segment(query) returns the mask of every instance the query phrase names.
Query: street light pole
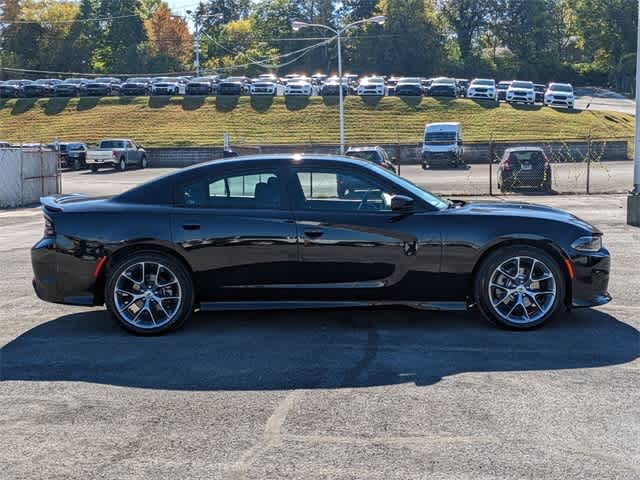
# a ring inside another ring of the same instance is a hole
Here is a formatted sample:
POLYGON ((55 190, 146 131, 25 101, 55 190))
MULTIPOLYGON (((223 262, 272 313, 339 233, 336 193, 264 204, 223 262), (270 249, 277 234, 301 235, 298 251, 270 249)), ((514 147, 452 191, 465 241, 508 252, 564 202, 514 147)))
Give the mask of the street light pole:
POLYGON ((344 102, 342 65, 341 44, 341 33, 342 32, 338 31, 337 36, 337 46, 338 66, 339 88, 339 124, 340 146, 340 155, 344 155, 345 151, 344 110, 344 102))
POLYGON ((211 15, 200 15, 197 11, 193 12, 190 10, 185 10, 188 15, 193 15, 195 28, 195 34, 194 51, 195 55, 194 64, 196 71, 196 76, 200 78, 200 64, 201 42, 201 27, 200 23, 202 18, 215 18, 216 20, 220 20, 223 18, 223 14, 219 13, 211 15))
POLYGON ((337 43, 338 70, 339 84, 339 120, 340 142, 340 154, 344 156, 345 148, 345 133, 344 110, 343 78, 342 69, 342 56, 341 47, 342 35, 348 30, 357 26, 368 23, 376 23, 380 25, 384 24, 386 18, 383 16, 376 16, 357 21, 347 25, 339 30, 326 25, 309 23, 296 20, 292 21, 292 30, 297 31, 303 28, 308 28, 312 27, 324 29, 334 33, 337 43))
POLYGON ((635 131, 634 154, 634 163, 633 190, 628 194, 627 215, 627 224, 640 227, 640 8, 638 8, 638 24, 636 62, 636 81, 635 100, 636 104, 635 117, 635 131))

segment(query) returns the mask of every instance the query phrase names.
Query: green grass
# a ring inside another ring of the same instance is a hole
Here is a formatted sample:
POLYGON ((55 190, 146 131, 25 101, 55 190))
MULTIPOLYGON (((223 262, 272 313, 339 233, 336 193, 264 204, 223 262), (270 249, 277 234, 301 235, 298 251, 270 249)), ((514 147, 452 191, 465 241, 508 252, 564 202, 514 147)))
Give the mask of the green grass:
MULTIPOLYGON (((338 99, 309 98, 191 97, 148 97, 126 98, 14 99, 0 101, 0 139, 12 142, 49 142, 56 138, 63 140, 77 140, 95 143, 104 137, 129 137, 147 146, 198 146, 221 145, 224 132, 229 132, 233 144, 279 144, 338 143, 338 99)), ((496 140, 558 140, 586 138, 591 130, 593 138, 632 137, 634 125, 632 116, 617 113, 556 110, 549 108, 476 102, 464 99, 405 98, 387 97, 381 99, 348 97, 345 106, 347 143, 419 143, 425 123, 440 121, 459 121, 463 125, 465 141, 485 141, 492 137, 496 140)))

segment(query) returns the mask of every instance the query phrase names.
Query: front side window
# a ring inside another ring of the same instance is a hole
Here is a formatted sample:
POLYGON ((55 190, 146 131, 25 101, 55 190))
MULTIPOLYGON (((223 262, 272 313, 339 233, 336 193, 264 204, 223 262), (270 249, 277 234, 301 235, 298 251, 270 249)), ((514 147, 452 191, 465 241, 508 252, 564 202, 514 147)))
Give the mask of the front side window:
POLYGON ((178 199, 180 204, 189 207, 214 208, 278 209, 282 207, 282 191, 279 177, 275 171, 254 171, 256 172, 237 173, 201 180, 183 187, 178 199))
POLYGON ((304 169, 296 172, 296 177, 300 185, 303 197, 298 207, 307 210, 343 211, 348 212, 364 211, 373 212, 391 212, 391 198, 395 192, 391 191, 370 177, 351 170, 314 169, 304 169))

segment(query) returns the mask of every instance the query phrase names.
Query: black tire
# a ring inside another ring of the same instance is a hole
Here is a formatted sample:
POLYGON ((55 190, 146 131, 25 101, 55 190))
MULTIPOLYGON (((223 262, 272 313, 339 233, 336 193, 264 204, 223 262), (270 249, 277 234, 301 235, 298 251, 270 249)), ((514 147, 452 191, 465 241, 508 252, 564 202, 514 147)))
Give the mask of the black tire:
POLYGON ((482 263, 478 269, 474 279, 474 296, 476 304, 484 317, 490 322, 506 328, 517 330, 528 330, 539 326, 551 320, 563 309, 566 288, 565 283, 565 277, 558 262, 544 250, 524 244, 520 245, 513 245, 498 249, 489 255, 482 263), (552 275, 555 288, 555 296, 553 300, 549 299, 546 312, 537 319, 524 323, 512 321, 500 315, 491 302, 489 285, 493 274, 505 262, 514 257, 521 257, 535 260, 542 263, 552 275))
POLYGON ((73 161, 72 168, 75 172, 76 171, 80 170, 81 166, 81 160, 78 158, 74 158, 73 161))
POLYGON ((114 320, 122 327, 128 331, 136 334, 149 336, 162 334, 180 327, 190 316, 194 308, 194 289, 191 275, 181 262, 169 255, 151 251, 140 251, 116 260, 113 265, 108 266, 106 283, 104 292, 107 309, 114 320), (133 265, 141 262, 158 263, 171 270, 178 282, 182 296, 182 302, 172 320, 167 323, 157 327, 138 327, 130 322, 118 311, 114 297, 116 285, 120 275, 133 265))
POLYGON ((121 157, 116 167, 120 172, 122 172, 126 171, 127 165, 126 166, 126 161, 124 157, 121 157))
POLYGON ((146 169, 148 165, 147 159, 146 155, 141 156, 140 167, 142 169, 146 169))
POLYGON ((91 165, 90 169, 92 173, 94 173, 98 172, 98 166, 94 165, 91 165))

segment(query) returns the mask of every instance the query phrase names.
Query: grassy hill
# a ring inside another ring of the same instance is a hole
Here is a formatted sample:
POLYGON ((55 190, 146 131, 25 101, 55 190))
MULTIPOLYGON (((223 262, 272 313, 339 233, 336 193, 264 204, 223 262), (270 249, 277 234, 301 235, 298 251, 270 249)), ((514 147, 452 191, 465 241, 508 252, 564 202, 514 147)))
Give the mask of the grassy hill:
MULTIPOLYGON (((49 142, 56 138, 63 140, 78 140, 95 143, 104 137, 129 137, 147 146, 198 146, 222 144, 224 131, 229 132, 233 144, 338 143, 338 99, 309 98, 191 97, 109 97, 95 98, 13 99, 0 101, 0 139, 12 142, 49 142)), ((593 138, 629 137, 633 135, 633 118, 625 114, 602 112, 556 110, 542 107, 499 105, 462 99, 407 98, 387 97, 381 99, 348 97, 346 101, 346 134, 348 143, 369 143, 420 142, 424 123, 439 121, 461 121, 466 140, 541 140, 585 138, 591 130, 593 138)))

